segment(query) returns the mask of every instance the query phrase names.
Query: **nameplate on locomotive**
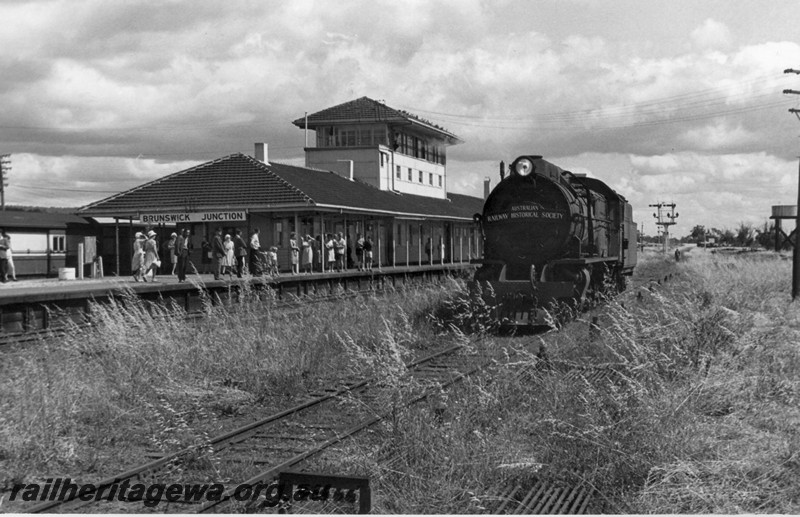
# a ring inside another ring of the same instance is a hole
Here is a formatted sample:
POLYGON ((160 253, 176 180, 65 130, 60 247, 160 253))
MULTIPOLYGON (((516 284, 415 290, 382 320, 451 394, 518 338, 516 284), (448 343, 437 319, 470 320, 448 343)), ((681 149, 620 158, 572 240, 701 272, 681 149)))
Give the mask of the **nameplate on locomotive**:
POLYGON ((487 215, 485 219, 488 222, 496 222, 515 219, 528 219, 561 220, 565 218, 565 214, 561 211, 548 210, 538 204, 530 204, 512 205, 508 210, 487 215))

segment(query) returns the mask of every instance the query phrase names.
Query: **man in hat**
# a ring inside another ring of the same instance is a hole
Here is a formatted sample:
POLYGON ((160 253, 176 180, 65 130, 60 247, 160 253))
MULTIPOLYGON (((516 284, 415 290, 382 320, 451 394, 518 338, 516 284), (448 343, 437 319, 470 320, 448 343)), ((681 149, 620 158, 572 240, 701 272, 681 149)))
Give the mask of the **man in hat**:
POLYGON ((215 230, 212 242, 212 268, 215 280, 219 280, 220 278, 223 257, 227 254, 222 239, 222 231, 219 227, 215 230))
POLYGON ((177 237, 175 245, 175 253, 177 260, 177 264, 176 271, 179 283, 186 281, 186 272, 189 254, 188 242, 189 236, 189 230, 185 228, 181 230, 181 234, 177 237))

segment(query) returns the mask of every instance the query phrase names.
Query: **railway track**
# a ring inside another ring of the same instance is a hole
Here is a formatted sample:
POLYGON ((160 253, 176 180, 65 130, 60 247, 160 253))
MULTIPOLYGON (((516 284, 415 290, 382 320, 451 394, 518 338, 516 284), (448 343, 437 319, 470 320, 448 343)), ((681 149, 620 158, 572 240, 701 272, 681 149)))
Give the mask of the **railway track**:
MULTIPOLYGON (((153 460, 115 476, 95 483, 99 487, 122 483, 127 480, 155 483, 199 484, 212 479, 224 479, 225 492, 214 501, 161 503, 160 511, 197 512, 232 511, 252 511, 259 501, 249 503, 234 500, 235 487, 242 485, 270 484, 282 471, 299 468, 308 460, 377 423, 387 416, 386 399, 381 397, 381 379, 375 378, 346 383, 309 395, 308 399, 293 407, 211 439, 207 443, 173 453, 152 455, 153 460), (234 478, 219 474, 235 470, 241 473, 234 478)), ((487 513, 503 514, 582 513, 592 510, 591 502, 595 494, 591 486, 560 481, 556 478, 540 478, 525 485, 502 486, 488 491, 480 497, 487 513)), ((407 365, 409 377, 416 386, 402 402, 402 406, 414 404, 480 370, 492 363, 498 358, 490 354, 463 355, 464 346, 453 346, 407 365)), ((68 500, 43 504, 24 510, 34 512, 71 512, 90 505, 87 511, 150 511, 131 502, 120 502, 121 507, 106 509, 111 503, 68 500)), ((564 367, 561 374, 569 376, 580 375, 591 381, 617 376, 615 370, 589 368, 586 372, 564 367)), ((295 307, 307 300, 285 301, 283 308, 295 307)), ((668 282, 673 275, 667 275, 650 284, 668 282)), ((320 302, 343 298, 334 296, 314 300, 320 302)), ((351 293, 347 296, 357 296, 364 293, 351 293)), ((265 510, 262 498, 260 510, 265 510)))
MULTIPOLYGON (((377 423, 391 413, 387 397, 391 390, 380 376, 371 379, 355 381, 310 394, 308 399, 297 405, 210 439, 206 443, 164 455, 114 476, 92 483, 98 488, 135 480, 146 483, 208 483, 208 479, 223 479, 228 472, 237 471, 236 479, 224 479, 225 492, 217 500, 197 503, 174 503, 158 511, 201 512, 242 510, 245 504, 232 499, 235 487, 244 484, 268 483, 282 471, 300 466, 305 461, 377 423)), ((405 395, 395 408, 414 404, 494 363, 500 354, 475 352, 470 345, 454 345, 407 364, 404 379, 405 395)), ((105 511, 144 511, 143 503, 94 501, 88 502, 75 498, 38 504, 21 510, 36 513, 46 512, 105 511)))

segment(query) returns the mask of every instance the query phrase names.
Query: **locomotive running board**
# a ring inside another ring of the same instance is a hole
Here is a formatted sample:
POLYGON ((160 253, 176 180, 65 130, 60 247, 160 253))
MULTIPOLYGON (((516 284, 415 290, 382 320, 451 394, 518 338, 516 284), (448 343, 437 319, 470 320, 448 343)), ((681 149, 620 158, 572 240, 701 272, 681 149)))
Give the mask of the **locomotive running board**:
POLYGON ((606 262, 615 262, 619 261, 619 257, 615 256, 608 256, 606 257, 596 257, 576 258, 556 259, 547 264, 550 266, 559 265, 585 265, 606 262))

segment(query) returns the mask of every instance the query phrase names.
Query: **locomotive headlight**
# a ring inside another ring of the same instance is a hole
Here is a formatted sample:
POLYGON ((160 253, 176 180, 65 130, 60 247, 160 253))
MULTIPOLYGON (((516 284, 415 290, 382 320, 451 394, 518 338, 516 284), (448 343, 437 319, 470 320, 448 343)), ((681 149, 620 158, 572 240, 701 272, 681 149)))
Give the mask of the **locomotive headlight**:
POLYGON ((534 169, 533 163, 527 158, 519 159, 515 164, 514 169, 517 174, 524 177, 529 175, 534 169))

